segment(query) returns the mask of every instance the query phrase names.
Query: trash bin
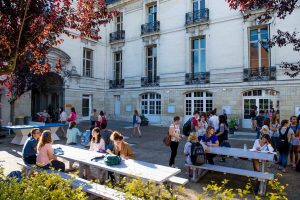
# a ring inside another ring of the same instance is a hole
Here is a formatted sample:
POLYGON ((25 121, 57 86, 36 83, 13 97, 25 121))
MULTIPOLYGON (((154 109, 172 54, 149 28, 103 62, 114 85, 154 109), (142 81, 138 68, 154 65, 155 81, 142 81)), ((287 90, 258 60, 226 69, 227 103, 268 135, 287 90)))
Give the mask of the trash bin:
POLYGON ((25 116, 24 119, 24 123, 25 125, 29 125, 32 120, 32 117, 30 116, 25 116))
POLYGON ((15 121, 15 125, 24 125, 24 117, 22 116, 16 116, 15 121))

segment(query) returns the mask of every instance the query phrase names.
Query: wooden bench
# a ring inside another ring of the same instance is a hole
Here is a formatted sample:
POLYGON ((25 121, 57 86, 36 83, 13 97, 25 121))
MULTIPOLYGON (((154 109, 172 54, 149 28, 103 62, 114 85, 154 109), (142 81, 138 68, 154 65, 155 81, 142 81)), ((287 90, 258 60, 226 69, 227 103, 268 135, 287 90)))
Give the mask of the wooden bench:
POLYGON ((226 174, 234 174, 243 176, 257 178, 259 182, 260 180, 259 193, 262 195, 264 195, 266 191, 266 184, 268 180, 273 180, 274 178, 274 174, 261 172, 254 171, 250 170, 228 167, 216 165, 206 164, 205 164, 198 166, 190 165, 186 165, 187 167, 191 167, 193 170, 193 178, 192 180, 196 182, 210 170, 211 171, 215 171, 220 172, 226 174), (197 171, 197 169, 201 169, 203 171, 197 171))
MULTIPOLYGON (((46 171, 49 173, 55 173, 59 174, 62 178, 67 179, 65 180, 75 179, 71 184, 72 187, 82 187, 82 190, 85 192, 101 198, 112 200, 125 200, 126 195, 123 193, 116 190, 110 188, 106 186, 95 183, 91 183, 87 180, 68 174, 61 172, 49 170, 43 170, 39 168, 38 168, 34 165, 28 165, 22 161, 17 163, 22 166, 25 170, 27 176, 33 171, 46 171)), ((131 198, 138 200, 140 198, 134 197, 131 198)))

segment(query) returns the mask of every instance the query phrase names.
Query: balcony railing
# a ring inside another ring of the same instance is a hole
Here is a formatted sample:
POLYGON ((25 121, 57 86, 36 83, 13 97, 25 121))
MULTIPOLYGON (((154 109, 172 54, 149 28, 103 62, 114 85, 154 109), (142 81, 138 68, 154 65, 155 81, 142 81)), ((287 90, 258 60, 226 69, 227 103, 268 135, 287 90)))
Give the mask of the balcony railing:
POLYGON ((110 33, 110 43, 124 40, 125 38, 125 31, 123 30, 119 31, 115 31, 117 32, 110 33))
POLYGON ((263 81, 276 80, 276 67, 272 66, 274 67, 270 67, 252 68, 244 69, 243 74, 243 78, 245 82, 250 81, 263 81))
POLYGON ((112 4, 117 2, 121 0, 105 0, 106 4, 112 4))
POLYGON ((160 77, 158 76, 154 77, 142 77, 141 80, 141 87, 155 87, 159 86, 159 83, 160 77))
POLYGON ((199 72, 197 73, 186 73, 185 78, 185 83, 186 85, 201 84, 206 84, 210 82, 210 72, 199 72))
POLYGON ((203 9, 192 12, 186 13, 186 25, 190 25, 203 22, 207 22, 209 19, 209 9, 207 8, 205 9, 203 9))
POLYGON ((110 80, 109 83, 109 88, 112 89, 117 89, 124 88, 124 79, 120 79, 116 80, 110 80))
POLYGON ((160 30, 160 23, 159 21, 155 21, 155 22, 148 23, 141 25, 141 35, 151 34, 152 33, 159 32, 160 30))

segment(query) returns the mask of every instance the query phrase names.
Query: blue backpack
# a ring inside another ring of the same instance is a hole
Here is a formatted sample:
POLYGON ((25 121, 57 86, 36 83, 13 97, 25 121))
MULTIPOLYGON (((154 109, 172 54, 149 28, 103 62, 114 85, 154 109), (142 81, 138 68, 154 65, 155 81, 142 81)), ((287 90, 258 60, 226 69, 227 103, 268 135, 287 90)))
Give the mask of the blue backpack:
POLYGON ((20 182, 22 178, 22 174, 21 171, 14 171, 10 172, 7 176, 9 178, 16 178, 18 183, 19 182, 20 182))
POLYGON ((86 130, 81 137, 81 144, 85 146, 87 146, 88 145, 90 141, 90 137, 91 133, 90 130, 86 130))

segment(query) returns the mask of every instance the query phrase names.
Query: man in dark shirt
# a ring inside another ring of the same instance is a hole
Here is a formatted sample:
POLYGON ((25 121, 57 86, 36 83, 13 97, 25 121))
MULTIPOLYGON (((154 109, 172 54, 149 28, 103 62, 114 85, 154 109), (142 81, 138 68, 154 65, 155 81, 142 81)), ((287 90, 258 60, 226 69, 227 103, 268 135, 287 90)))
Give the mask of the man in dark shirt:
POLYGON ((36 164, 36 159, 37 147, 38 139, 40 138, 41 134, 40 129, 38 128, 33 128, 31 132, 31 136, 27 139, 23 147, 22 153, 23 159, 25 164, 36 164))
POLYGON ((264 110, 260 110, 259 113, 259 114, 260 115, 256 116, 255 121, 255 127, 257 134, 256 140, 257 139, 261 138, 260 137, 260 131, 263 125, 264 119, 264 110))

